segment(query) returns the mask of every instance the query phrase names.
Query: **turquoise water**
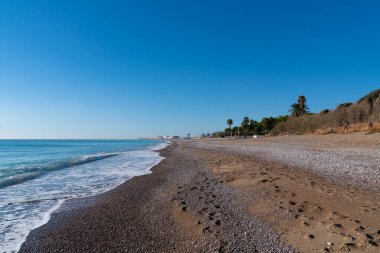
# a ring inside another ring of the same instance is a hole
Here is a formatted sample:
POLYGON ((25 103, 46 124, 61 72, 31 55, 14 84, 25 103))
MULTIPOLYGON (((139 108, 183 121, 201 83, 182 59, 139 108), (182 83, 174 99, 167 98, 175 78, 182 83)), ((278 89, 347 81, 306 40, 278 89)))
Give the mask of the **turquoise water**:
POLYGON ((68 199, 95 195, 111 189, 134 176, 149 173, 149 169, 162 159, 155 150, 165 147, 166 143, 150 140, 0 140, 0 252, 16 252, 31 230, 35 229, 48 221, 50 214, 60 206, 62 202, 68 199))

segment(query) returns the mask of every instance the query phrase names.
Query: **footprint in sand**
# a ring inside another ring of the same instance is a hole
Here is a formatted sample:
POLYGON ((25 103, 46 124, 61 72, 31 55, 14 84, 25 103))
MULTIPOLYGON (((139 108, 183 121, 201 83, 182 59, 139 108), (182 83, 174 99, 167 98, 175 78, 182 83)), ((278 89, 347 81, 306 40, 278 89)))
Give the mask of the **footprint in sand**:
POLYGON ((202 229, 203 233, 209 232, 210 233, 214 232, 213 231, 210 227, 206 227, 202 229))
POLYGON ((361 232, 367 229, 363 226, 360 226, 355 229, 355 230, 359 232, 361 232))
POLYGON ((210 215, 208 216, 212 217, 216 216, 216 213, 214 212, 212 212, 208 214, 210 215))

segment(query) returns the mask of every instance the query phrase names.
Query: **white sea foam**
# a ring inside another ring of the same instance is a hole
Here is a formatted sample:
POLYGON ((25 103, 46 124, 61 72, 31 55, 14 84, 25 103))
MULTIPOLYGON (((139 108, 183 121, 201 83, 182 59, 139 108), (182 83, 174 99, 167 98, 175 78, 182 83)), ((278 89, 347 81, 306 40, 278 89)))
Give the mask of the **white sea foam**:
POLYGON ((173 142, 167 141, 166 142, 162 142, 151 147, 151 150, 153 150, 157 151, 163 149, 172 143, 173 142))
POLYGON ((143 150, 127 151, 115 156, 111 156, 105 159, 99 160, 95 160, 89 163, 83 163, 60 170, 54 171, 35 179, 1 189, 0 200, 0 252, 17 252, 27 237, 30 231, 48 222, 52 213, 57 210, 65 200, 73 198, 92 196, 109 190, 114 188, 132 177, 150 173, 150 169, 164 159, 155 151, 166 147, 170 143, 160 143, 143 150))
POLYGON ((8 176, 0 179, 0 188, 11 186, 17 184, 23 183, 26 181, 34 179, 43 175, 50 172, 70 167, 79 165, 104 159, 119 155, 120 153, 100 153, 102 154, 90 155, 86 155, 79 157, 61 161, 47 164, 43 165, 35 165, 30 167, 26 167, 18 170, 23 172, 22 173, 15 175, 8 176))

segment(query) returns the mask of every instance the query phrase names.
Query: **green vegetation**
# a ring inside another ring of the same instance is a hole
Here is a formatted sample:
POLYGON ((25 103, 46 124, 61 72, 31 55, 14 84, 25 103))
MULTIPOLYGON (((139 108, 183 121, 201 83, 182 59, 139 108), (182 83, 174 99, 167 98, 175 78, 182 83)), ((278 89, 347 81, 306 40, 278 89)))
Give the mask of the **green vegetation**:
POLYGON ((259 122, 249 118, 248 116, 244 117, 240 126, 236 126, 232 128, 226 128, 224 132, 215 132, 212 136, 216 137, 233 136, 238 137, 236 136, 246 137, 254 135, 262 135, 270 133, 272 129, 273 129, 275 125, 281 122, 285 122, 288 118, 290 116, 286 115, 284 116, 264 118, 259 122))
POLYGON ((233 120, 232 119, 228 119, 227 122, 228 126, 229 124, 230 135, 232 138, 232 134, 231 127, 233 123, 233 120))
POLYGON ((319 129, 330 130, 326 132, 332 132, 336 129, 340 129, 342 131, 348 131, 348 127, 351 125, 361 125, 364 123, 368 123, 369 128, 373 127, 374 122, 380 122, 380 88, 363 97, 354 103, 349 102, 338 105, 334 110, 326 109, 316 114, 307 113, 297 117, 291 117, 285 122, 276 125, 270 133, 274 135, 285 134, 301 134, 307 132, 312 132, 319 129))
POLYGON ((249 118, 248 116, 244 117, 240 125, 232 128, 233 122, 232 118, 227 120, 227 125, 230 126, 223 131, 219 131, 208 136, 217 137, 233 136, 238 137, 246 137, 254 135, 264 135, 269 134, 273 135, 288 134, 301 134, 307 132, 312 132, 321 129, 330 129, 332 133, 337 127, 346 131, 350 125, 368 123, 368 127, 372 128, 375 122, 380 122, 380 89, 378 89, 361 98, 357 102, 353 103, 349 102, 340 104, 334 109, 325 109, 318 113, 311 113, 307 105, 307 100, 305 96, 299 96, 297 102, 291 105, 289 110, 290 116, 286 115, 277 117, 265 117, 259 122, 249 118))
POLYGON ((298 117, 302 116, 308 113, 309 113, 309 109, 307 106, 307 101, 305 96, 299 96, 298 101, 298 102, 291 105, 291 109, 289 111, 291 114, 291 116, 298 117))

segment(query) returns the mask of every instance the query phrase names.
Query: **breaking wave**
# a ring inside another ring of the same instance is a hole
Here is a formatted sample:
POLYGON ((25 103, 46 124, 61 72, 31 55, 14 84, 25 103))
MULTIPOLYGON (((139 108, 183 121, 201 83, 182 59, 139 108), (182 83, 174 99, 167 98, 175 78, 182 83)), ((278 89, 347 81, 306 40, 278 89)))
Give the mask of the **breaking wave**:
POLYGON ((76 158, 52 163, 44 165, 40 165, 23 168, 17 169, 18 173, 17 175, 7 176, 9 177, 0 178, 0 188, 2 188, 18 184, 23 183, 29 180, 32 180, 39 177, 44 175, 50 172, 59 170, 83 164, 100 160, 108 158, 122 154, 123 153, 108 153, 106 154, 88 155, 76 158))

